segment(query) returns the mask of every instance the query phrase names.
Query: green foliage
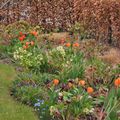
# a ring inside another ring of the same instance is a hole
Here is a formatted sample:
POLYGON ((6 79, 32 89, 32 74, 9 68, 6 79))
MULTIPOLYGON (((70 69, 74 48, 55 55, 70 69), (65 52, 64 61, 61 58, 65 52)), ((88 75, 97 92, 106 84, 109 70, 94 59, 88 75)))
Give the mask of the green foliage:
POLYGON ((36 86, 32 86, 28 85, 29 86, 23 86, 16 88, 13 92, 13 93, 16 98, 24 103, 28 104, 29 105, 34 105, 35 101, 36 103, 36 98, 40 98, 38 97, 42 96, 43 90, 40 88, 36 86))
POLYGON ((84 63, 83 54, 79 52, 80 53, 75 53, 68 55, 70 54, 67 54, 66 63, 65 63, 63 71, 60 73, 60 78, 61 80, 65 80, 70 79, 68 78, 74 79, 78 77, 79 78, 84 78, 84 70, 85 72, 84 63))
POLYGON ((48 89, 48 99, 40 108, 46 105, 47 105, 48 109, 46 109, 46 111, 47 113, 49 109, 49 111, 51 116, 55 119, 55 118, 57 119, 70 120, 72 118, 77 118, 75 119, 79 118, 80 115, 86 115, 92 113, 94 111, 93 106, 93 102, 91 97, 85 92, 83 88, 80 87, 78 88, 75 87, 71 89, 68 91, 61 91, 61 88, 57 89, 53 86, 49 91, 48 89))
POLYGON ((88 61, 87 59, 86 66, 85 74, 88 80, 91 85, 104 86, 108 86, 106 87, 110 86, 115 78, 115 77, 119 72, 119 67, 117 66, 113 68, 113 66, 106 63, 105 63, 101 60, 96 57, 94 57, 90 58, 88 61))
POLYGON ((74 32, 80 33, 85 31, 83 25, 77 22, 69 29, 69 30, 74 33, 76 33, 74 32))
POLYGON ((109 91, 109 93, 104 103, 105 111, 107 115, 105 118, 105 120, 111 120, 116 119, 114 120, 119 120, 118 116, 117 112, 118 113, 120 105, 119 100, 120 102, 120 97, 117 97, 118 93, 118 91, 113 88, 109 91))
MULTIPOLYGON (((78 43, 72 40, 68 42, 71 44, 67 46, 63 44, 59 45, 54 45, 51 41, 47 40, 46 41, 42 40, 39 46, 37 39, 37 32, 33 30, 33 33, 29 32, 18 33, 17 32, 16 37, 11 39, 10 45, 7 49, 7 52, 11 55, 14 60, 15 64, 21 66, 23 71, 19 74, 12 87, 12 93, 14 97, 22 102, 33 106, 38 113, 39 113, 40 119, 67 120, 80 119, 91 119, 91 117, 96 119, 99 118, 99 114, 95 111, 100 111, 102 118, 106 116, 106 119, 110 119, 114 117, 117 119, 118 115, 117 116, 120 95, 119 89, 113 90, 113 83, 115 79, 119 77, 120 70, 119 65, 115 67, 104 62, 97 57, 96 53, 101 50, 100 46, 95 46, 94 42, 87 43, 83 46, 78 43), (99 107, 103 106, 103 108, 99 107)), ((75 28, 75 31, 79 32, 81 26, 75 25, 79 28, 75 28)))
POLYGON ((76 22, 74 25, 69 28, 69 32, 76 34, 74 35, 79 35, 77 36, 81 39, 79 40, 86 39, 88 36, 88 34, 86 30, 85 31, 85 26, 84 25, 79 23, 80 22, 76 22))
POLYGON ((33 106, 36 101, 37 98, 43 98, 43 97, 45 93, 44 89, 39 87, 40 82, 38 85, 38 78, 35 74, 29 73, 22 73, 18 75, 16 79, 16 81, 14 81, 12 89, 11 90, 13 95, 15 95, 13 96, 17 98, 17 100, 21 101, 26 104, 31 105, 33 106))
POLYGON ((43 30, 44 29, 40 26, 31 26, 28 22, 21 20, 22 21, 18 21, 12 24, 9 24, 9 25, 5 27, 5 32, 8 33, 8 34, 13 36, 14 34, 14 36, 18 35, 18 34, 20 31, 24 33, 27 33, 34 30, 35 31, 39 31, 40 34, 43 30))

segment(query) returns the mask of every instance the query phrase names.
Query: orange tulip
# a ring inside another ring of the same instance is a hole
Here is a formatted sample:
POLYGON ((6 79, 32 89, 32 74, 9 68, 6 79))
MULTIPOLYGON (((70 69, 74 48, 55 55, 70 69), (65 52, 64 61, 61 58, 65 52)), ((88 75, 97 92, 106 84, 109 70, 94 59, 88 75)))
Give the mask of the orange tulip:
POLYGON ((26 45, 24 45, 23 48, 26 49, 29 47, 26 45))
POLYGON ((20 36, 22 36, 24 34, 21 32, 19 32, 20 36))
POLYGON ((120 85, 120 78, 118 78, 114 81, 114 85, 117 87, 119 87, 120 85))
POLYGON ((59 80, 58 79, 54 79, 53 82, 53 83, 56 87, 59 83, 59 80))
POLYGON ((31 42, 26 42, 26 46, 28 46, 30 43, 31 42))
POLYGON ((22 35, 22 38, 25 39, 25 35, 22 35))
POLYGON ((35 36, 39 35, 38 34, 36 31, 32 31, 31 34, 35 36))
POLYGON ((71 43, 66 43, 66 47, 70 47, 71 45, 71 43))
POLYGON ((73 47, 79 47, 79 43, 75 43, 74 42, 73 47))
POLYGON ((22 41, 25 39, 23 37, 19 37, 19 40, 22 41))
POLYGON ((23 36, 19 37, 19 40, 22 41, 25 39, 25 35, 21 35, 23 36))
POLYGON ((87 90, 87 92, 90 93, 88 94, 93 93, 94 89, 92 87, 88 87, 87 90))
POLYGON ((30 43, 32 47, 34 45, 34 41, 32 41, 30 43))
POLYGON ((79 85, 84 86, 85 85, 85 81, 84 80, 80 80, 79 83, 79 85))

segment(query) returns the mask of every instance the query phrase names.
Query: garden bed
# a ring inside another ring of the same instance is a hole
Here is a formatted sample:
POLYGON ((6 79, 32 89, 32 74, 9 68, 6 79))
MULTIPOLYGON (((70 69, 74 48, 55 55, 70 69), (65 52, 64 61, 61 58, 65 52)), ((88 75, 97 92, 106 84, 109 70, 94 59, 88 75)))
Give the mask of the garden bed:
POLYGON ((37 115, 39 120, 120 120, 120 0, 42 0, 0 0, 0 63, 5 65, 0 65, 0 88, 1 92, 0 103, 0 120, 34 120, 38 118, 31 111, 31 107, 37 115), (13 72, 13 68, 6 67, 5 63, 8 66, 12 66, 16 72, 13 72), (14 79, 14 81, 10 81, 14 79))
MULTIPOLYGON (((9 45, 4 48, 5 52, 12 62, 11 64, 17 68, 17 75, 16 79, 13 83, 11 90, 11 95, 17 100, 25 104, 32 106, 38 114, 40 120, 87 120, 119 120, 120 109, 120 66, 119 61, 112 64, 107 61, 103 57, 106 51, 110 51, 111 47, 104 45, 93 40, 86 40, 80 41, 73 36, 65 38, 60 38, 57 40, 50 40, 49 36, 42 37, 35 31, 26 32, 16 31, 15 35, 11 34, 12 37, 8 36, 12 39, 9 40, 9 45)), ((111 57, 107 59, 111 59, 111 57)))

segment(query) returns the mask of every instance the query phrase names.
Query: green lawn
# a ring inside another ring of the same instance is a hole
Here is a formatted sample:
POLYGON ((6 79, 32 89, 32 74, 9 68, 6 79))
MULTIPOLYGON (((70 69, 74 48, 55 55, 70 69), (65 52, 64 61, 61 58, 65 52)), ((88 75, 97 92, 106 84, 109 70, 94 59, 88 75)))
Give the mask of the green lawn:
POLYGON ((12 67, 5 65, 1 65, 0 63, 0 120, 38 120, 37 116, 34 114, 33 109, 29 107, 24 105, 17 102, 10 96, 9 91, 10 85, 14 79, 15 75, 15 72, 12 67))

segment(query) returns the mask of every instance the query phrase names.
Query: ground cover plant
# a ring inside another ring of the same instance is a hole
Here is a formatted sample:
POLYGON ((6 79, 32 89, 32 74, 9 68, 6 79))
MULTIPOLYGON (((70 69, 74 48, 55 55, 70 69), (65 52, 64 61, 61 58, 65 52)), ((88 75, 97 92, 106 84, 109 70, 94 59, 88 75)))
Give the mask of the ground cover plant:
POLYGON ((120 64, 113 65, 106 62, 102 60, 99 56, 103 54, 105 49, 108 49, 108 46, 100 44, 93 40, 89 40, 81 41, 75 37, 76 33, 71 37, 66 39, 62 38, 58 41, 53 41, 49 40, 49 37, 39 37, 42 36, 39 32, 34 29, 30 29, 29 31, 22 31, 20 30, 11 34, 14 36, 10 38, 9 46, 3 48, 8 52, 6 53, 12 60, 13 66, 21 69, 17 69, 17 76, 11 88, 11 95, 17 100, 25 104, 32 106, 38 114, 39 118, 45 120, 88 120, 90 119, 95 120, 99 119, 100 120, 119 120, 120 116, 120 82, 120 64))

